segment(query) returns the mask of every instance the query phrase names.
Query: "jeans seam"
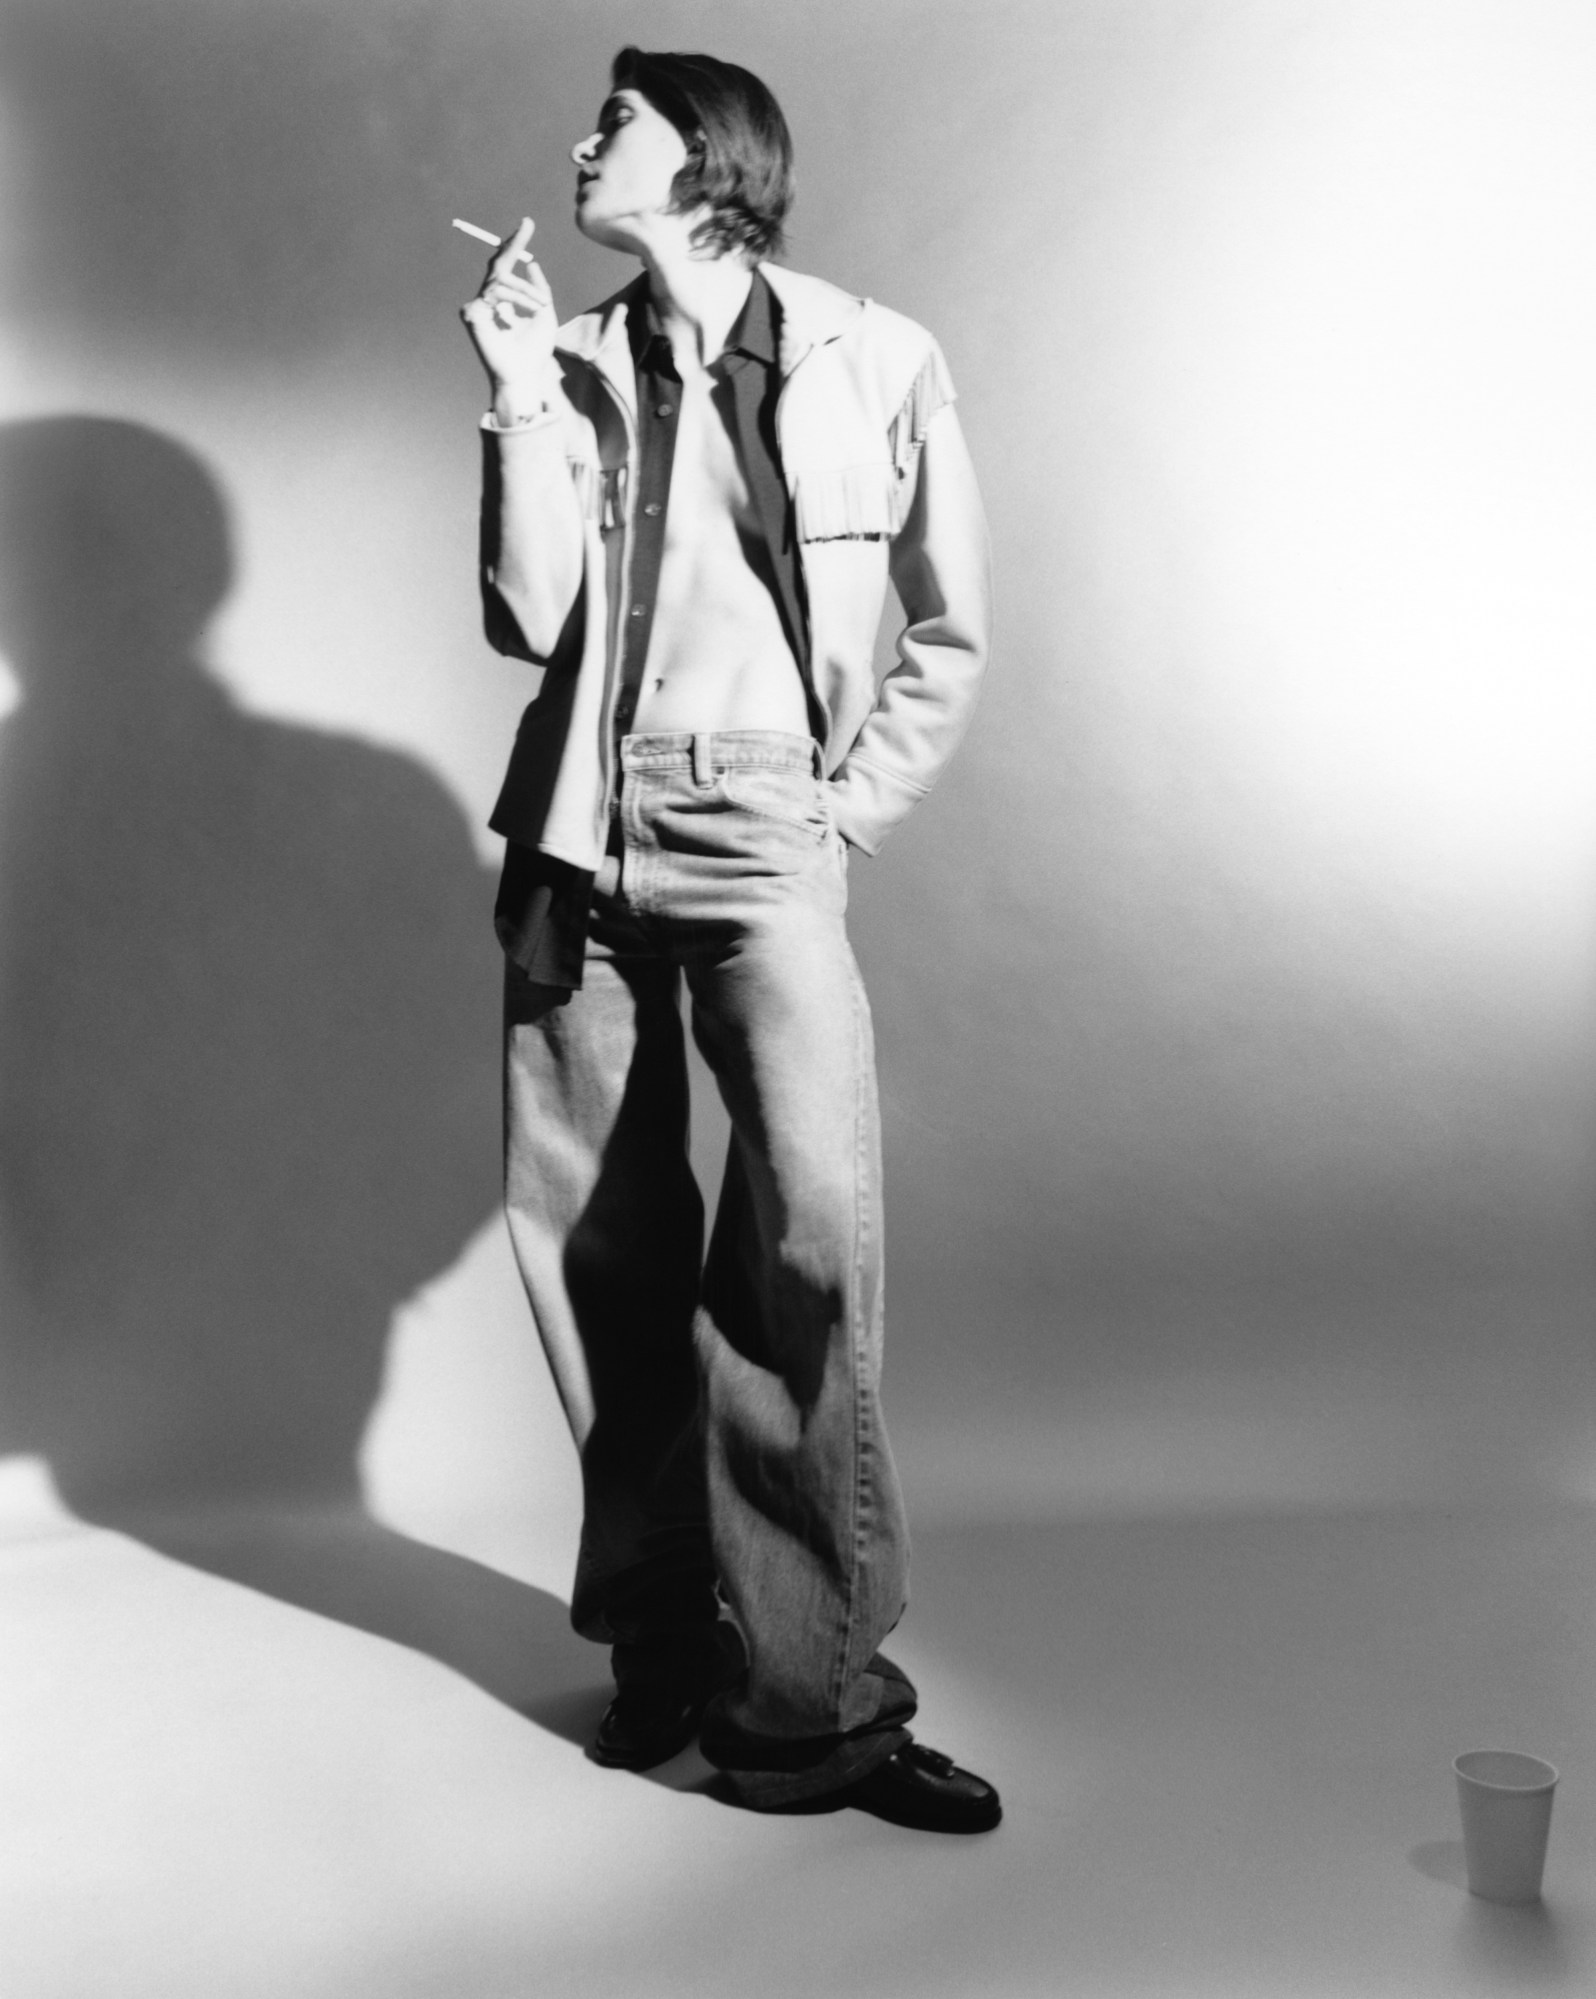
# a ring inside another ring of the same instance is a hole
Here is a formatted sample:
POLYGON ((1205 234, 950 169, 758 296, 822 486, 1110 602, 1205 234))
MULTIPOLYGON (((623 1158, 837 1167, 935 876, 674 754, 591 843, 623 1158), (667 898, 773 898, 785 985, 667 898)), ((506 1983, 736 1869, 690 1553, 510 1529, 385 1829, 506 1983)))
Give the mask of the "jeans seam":
POLYGON ((859 1464, 859 1494, 856 1535, 855 1590, 857 1595, 867 1570, 866 1551, 874 1529, 875 1407, 874 1313, 877 1299, 864 1300, 865 1274, 874 1259, 877 1264, 877 1292, 881 1282, 877 1246, 872 1239, 877 1179, 870 1156, 874 1127, 866 1063, 869 1017, 857 971, 850 980, 854 998, 856 1125, 857 1132, 856 1179, 858 1213, 855 1315, 858 1327, 855 1369, 859 1464))
POLYGON ((643 786, 636 781, 635 774, 628 773, 634 780, 623 786, 621 797, 621 820, 623 855, 621 881, 628 904, 635 915, 642 916, 647 912, 650 883, 643 837, 643 786))
POLYGON ((865 1138, 864 1093, 860 1087, 861 1015, 857 987, 849 981, 853 1031, 854 1148, 853 1153, 854 1208, 854 1244, 846 1309, 852 1393, 852 1437, 853 1459, 851 1483, 852 1512, 846 1604, 834 1683, 833 1706, 839 1729, 844 1727, 843 1702, 858 1622, 860 1585, 864 1551, 867 1473, 866 1460, 865 1385, 862 1377, 860 1323, 866 1227, 863 1166, 865 1138))

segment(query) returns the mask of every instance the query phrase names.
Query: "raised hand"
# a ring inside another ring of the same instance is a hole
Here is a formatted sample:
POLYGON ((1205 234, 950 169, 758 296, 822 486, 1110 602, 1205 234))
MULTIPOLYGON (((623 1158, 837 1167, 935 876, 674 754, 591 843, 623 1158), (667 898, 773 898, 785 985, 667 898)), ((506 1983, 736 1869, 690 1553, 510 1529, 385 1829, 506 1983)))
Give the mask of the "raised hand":
POLYGON ((461 315, 491 384, 494 417, 505 423, 533 415, 545 406, 559 382, 552 354, 558 322, 548 281, 530 252, 535 223, 525 216, 516 230, 490 260, 481 291, 461 309, 461 315))

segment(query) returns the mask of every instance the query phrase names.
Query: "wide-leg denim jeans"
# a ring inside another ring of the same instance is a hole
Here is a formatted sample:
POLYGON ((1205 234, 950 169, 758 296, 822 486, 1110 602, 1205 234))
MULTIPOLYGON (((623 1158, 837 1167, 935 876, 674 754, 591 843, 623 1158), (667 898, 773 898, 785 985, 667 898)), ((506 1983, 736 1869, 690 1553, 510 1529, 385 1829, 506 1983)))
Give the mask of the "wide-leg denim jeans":
POLYGON ((746 1673, 710 1707, 701 1741, 747 1803, 772 1806, 821 1794, 863 1774, 904 1742, 916 1702, 911 1684, 877 1649, 904 1609, 909 1554, 902 1502, 881 1416, 882 1239, 879 1123, 869 1009, 845 931, 846 861, 810 740, 774 731, 624 738, 616 836, 596 893, 582 988, 560 1007, 511 969, 507 1015, 507 1213, 520 1271, 583 1460, 584 1522, 571 1614, 578 1631, 616 1646, 617 1671, 703 1670, 723 1603, 746 1651, 746 1673), (701 1198, 687 1159, 688 1099, 679 993, 686 977, 694 1033, 731 1117, 729 1162, 706 1258, 701 1198))

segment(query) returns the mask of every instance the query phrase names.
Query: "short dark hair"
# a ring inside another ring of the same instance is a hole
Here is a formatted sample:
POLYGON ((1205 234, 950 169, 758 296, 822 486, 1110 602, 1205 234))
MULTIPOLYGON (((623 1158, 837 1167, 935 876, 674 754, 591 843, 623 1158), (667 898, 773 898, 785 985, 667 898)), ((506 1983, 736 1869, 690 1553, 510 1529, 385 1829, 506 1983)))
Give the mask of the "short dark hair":
POLYGON ((776 99, 764 83, 747 70, 706 55, 675 52, 647 52, 631 45, 621 50, 612 66, 612 89, 635 89, 676 127, 690 155, 673 183, 673 213, 707 205, 709 213, 694 237, 720 254, 740 253, 755 261, 780 252, 784 242, 784 224, 795 190, 790 131, 776 99))

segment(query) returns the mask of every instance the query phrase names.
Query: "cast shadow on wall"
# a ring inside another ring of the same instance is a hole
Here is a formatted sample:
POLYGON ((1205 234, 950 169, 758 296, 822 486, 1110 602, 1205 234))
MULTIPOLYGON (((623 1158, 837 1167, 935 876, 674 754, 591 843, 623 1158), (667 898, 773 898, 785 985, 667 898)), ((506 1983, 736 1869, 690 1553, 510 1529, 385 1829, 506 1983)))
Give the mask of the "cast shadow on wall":
POLYGON ((487 924, 492 892, 456 803, 418 763, 362 742, 246 714, 198 663, 197 643, 232 581, 226 505, 209 470, 177 442, 133 423, 68 415, 0 428, 0 643, 22 684, 22 701, 0 732, 0 1232, 12 1304, 0 1336, 0 1450, 43 1454, 69 1507, 195 1565, 430 1653, 563 1734, 591 1719, 593 1669, 557 1598, 381 1527, 360 1506, 355 1453, 380 1388, 388 1328, 398 1305, 454 1261, 497 1203, 496 956, 487 924))

